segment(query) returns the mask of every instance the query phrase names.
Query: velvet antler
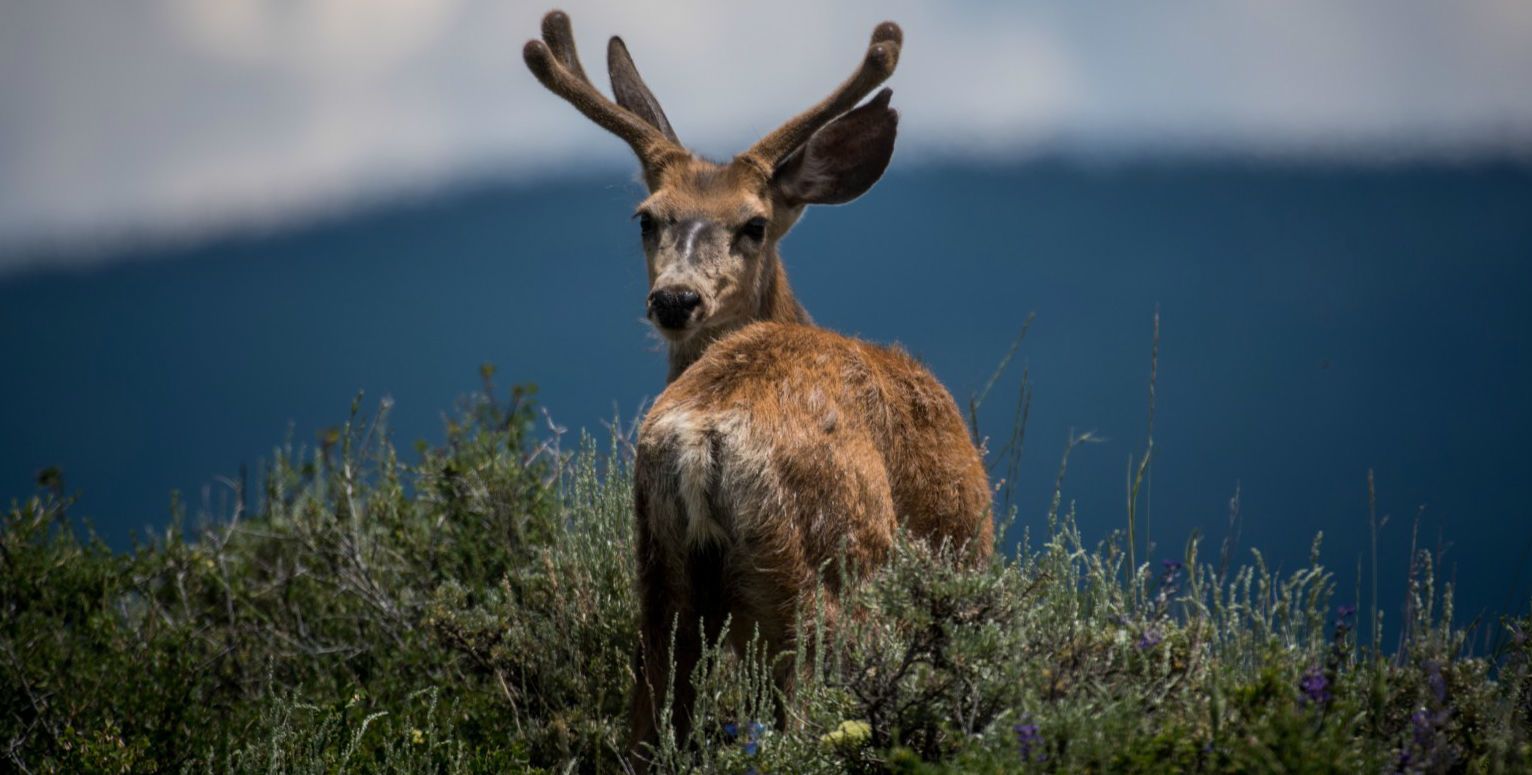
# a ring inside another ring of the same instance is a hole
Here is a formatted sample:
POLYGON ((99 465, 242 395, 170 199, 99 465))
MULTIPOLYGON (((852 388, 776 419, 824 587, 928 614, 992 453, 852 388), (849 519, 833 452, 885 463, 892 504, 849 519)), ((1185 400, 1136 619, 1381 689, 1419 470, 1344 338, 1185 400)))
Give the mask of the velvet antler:
POLYGON ((862 63, 853 75, 821 102, 791 119, 759 141, 735 160, 755 167, 769 177, 777 165, 807 142, 816 131, 848 111, 892 75, 897 64, 903 39, 901 30, 895 22, 885 21, 875 28, 862 63))
POLYGON ((613 102, 595 88, 586 75, 577 55, 570 20, 564 12, 556 10, 545 15, 542 24, 542 40, 529 40, 524 49, 524 58, 530 70, 544 86, 570 103, 589 119, 626 141, 635 152, 652 184, 660 169, 671 159, 688 154, 679 144, 657 101, 639 76, 620 38, 612 37, 608 54, 609 68, 618 102, 613 102))

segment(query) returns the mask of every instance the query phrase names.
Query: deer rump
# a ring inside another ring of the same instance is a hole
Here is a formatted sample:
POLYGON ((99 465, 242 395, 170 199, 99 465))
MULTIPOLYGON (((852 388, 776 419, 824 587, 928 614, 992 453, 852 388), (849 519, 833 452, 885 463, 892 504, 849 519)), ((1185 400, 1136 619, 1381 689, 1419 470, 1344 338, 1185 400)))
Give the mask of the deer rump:
POLYGON ((799 609, 822 583, 831 596, 825 602, 831 621, 842 582, 862 575, 886 557, 900 528, 934 545, 944 544, 973 558, 987 556, 991 545, 990 497, 983 465, 951 396, 926 369, 907 354, 804 325, 756 322, 717 342, 661 394, 639 431, 635 476, 641 627, 649 659, 667 652, 674 631, 678 640, 691 640, 700 620, 708 638, 717 637, 727 616, 733 645, 739 649, 758 631, 770 653, 792 647, 799 609))

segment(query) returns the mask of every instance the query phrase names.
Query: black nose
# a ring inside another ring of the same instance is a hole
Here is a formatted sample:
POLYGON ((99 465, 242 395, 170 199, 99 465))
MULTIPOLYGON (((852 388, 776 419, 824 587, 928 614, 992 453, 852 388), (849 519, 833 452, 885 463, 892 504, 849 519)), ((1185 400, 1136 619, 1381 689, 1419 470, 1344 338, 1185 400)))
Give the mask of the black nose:
POLYGON ((671 329, 679 329, 685 327, 692 313, 701 303, 700 295, 691 289, 671 287, 659 289, 650 294, 648 303, 651 316, 663 327, 671 329))

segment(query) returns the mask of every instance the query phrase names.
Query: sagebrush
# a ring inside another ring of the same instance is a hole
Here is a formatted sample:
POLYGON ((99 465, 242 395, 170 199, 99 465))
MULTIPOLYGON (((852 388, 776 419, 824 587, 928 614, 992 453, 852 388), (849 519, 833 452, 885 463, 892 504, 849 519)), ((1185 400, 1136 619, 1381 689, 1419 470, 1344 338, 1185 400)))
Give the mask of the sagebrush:
MULTIPOLYGON (((627 435, 562 450, 560 433, 543 430, 527 390, 500 397, 485 372, 485 391, 464 402, 439 447, 418 445, 413 463, 402 462, 387 433, 387 405, 365 419, 360 412, 312 446, 284 445, 273 453, 260 492, 235 492, 229 514, 205 515, 191 528, 178 505, 169 528, 127 552, 111 550, 74 517, 62 478, 48 471, 35 497, 11 507, 0 532, 0 741, 6 766, 28 772, 372 772, 621 771, 636 632, 627 435)), ((1437 588, 1428 552, 1413 559, 1402 646, 1388 654, 1372 647, 1373 613, 1338 603, 1316 539, 1309 565, 1279 577, 1254 552, 1248 565, 1204 560, 1195 538, 1176 555, 1134 564, 1120 535, 1087 542, 1061 492, 1047 515, 1011 515, 1026 536, 982 568, 962 570, 917 544, 901 544, 889 565, 854 592, 839 628, 791 659, 801 678, 792 697, 776 696, 769 665, 714 647, 687 680, 698 689, 698 722, 687 740, 664 739, 651 753, 661 769, 733 772, 1201 771, 1516 772, 1532 768, 1532 647, 1527 614, 1504 619, 1494 650, 1471 654, 1451 614, 1451 587, 1437 588)))

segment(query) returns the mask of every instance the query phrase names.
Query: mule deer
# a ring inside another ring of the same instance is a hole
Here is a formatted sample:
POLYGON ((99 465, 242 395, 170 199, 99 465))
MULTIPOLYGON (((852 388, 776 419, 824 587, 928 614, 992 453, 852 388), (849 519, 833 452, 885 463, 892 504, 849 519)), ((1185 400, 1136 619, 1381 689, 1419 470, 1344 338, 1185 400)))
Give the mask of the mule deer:
POLYGON ((719 637, 726 617, 735 649, 759 632, 771 654, 795 647, 797 611, 825 583, 832 621, 842 579, 824 568, 845 567, 852 579, 886 557, 898 529, 978 559, 988 555, 992 544, 991 494, 982 460, 951 397, 931 373, 903 351, 848 338, 814 326, 790 289, 776 246, 809 205, 849 203, 880 179, 892 155, 897 120, 887 89, 857 105, 894 72, 903 35, 892 21, 877 26, 858 70, 826 99, 792 119, 725 164, 706 161, 685 150, 619 37, 610 39, 608 63, 615 103, 596 90, 579 64, 568 16, 556 10, 543 19, 542 39, 528 42, 523 55, 536 78, 592 120, 628 142, 638 157, 650 195, 636 208, 649 274, 648 316, 669 345, 669 382, 641 425, 635 467, 636 532, 641 628, 632 716, 634 749, 656 736, 656 702, 672 684, 675 732, 685 739, 693 698, 688 678, 705 641, 719 637))

